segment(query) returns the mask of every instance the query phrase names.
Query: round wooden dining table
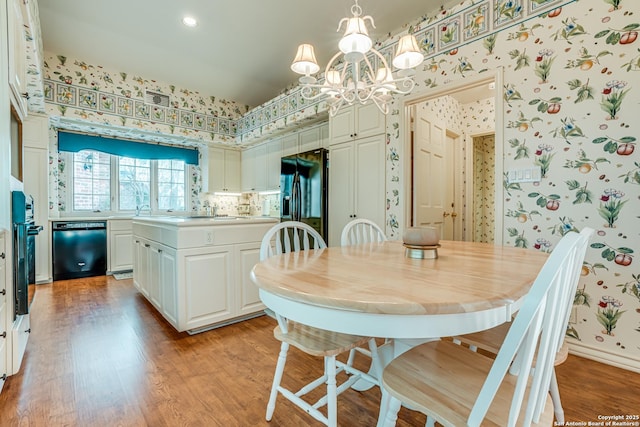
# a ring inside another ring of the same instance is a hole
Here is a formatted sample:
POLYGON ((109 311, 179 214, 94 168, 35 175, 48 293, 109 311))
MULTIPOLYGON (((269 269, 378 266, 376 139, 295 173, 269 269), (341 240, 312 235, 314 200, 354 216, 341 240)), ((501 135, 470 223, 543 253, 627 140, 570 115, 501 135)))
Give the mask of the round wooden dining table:
POLYGON ((441 241, 436 259, 416 259, 407 256, 402 241, 382 242, 288 253, 271 257, 255 265, 251 273, 252 280, 259 287, 260 297, 267 307, 291 320, 323 329, 357 335, 410 340, 459 335, 491 328, 510 320, 549 255, 540 251, 481 243, 454 241, 441 241))

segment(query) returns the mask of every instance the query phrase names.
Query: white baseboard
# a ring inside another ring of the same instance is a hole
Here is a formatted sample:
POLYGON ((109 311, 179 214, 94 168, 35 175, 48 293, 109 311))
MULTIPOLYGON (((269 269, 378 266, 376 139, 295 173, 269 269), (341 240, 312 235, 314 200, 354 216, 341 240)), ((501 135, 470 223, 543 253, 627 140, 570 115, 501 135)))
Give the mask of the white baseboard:
POLYGON ((609 352, 605 350, 586 345, 581 342, 568 341, 570 355, 571 354, 620 368, 635 372, 640 373, 640 358, 629 357, 625 357, 615 353, 609 352))

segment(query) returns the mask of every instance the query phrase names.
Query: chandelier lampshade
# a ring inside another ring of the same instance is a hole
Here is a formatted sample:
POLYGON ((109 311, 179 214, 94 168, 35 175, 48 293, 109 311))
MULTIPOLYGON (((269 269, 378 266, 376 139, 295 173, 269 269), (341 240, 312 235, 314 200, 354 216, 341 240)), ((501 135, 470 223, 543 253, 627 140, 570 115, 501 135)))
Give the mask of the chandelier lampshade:
POLYGON ((369 19, 372 23, 373 27, 373 22, 372 17, 368 16, 364 18, 354 17, 349 19, 345 18, 342 19, 339 25, 338 32, 343 22, 347 21, 346 29, 344 34, 338 45, 340 51, 347 55, 354 53, 357 53, 363 55, 369 51, 373 45, 373 43, 368 34, 365 22, 365 19, 369 19))
POLYGON ((407 34, 399 40, 397 50, 394 58, 392 62, 396 68, 403 70, 414 68, 423 62, 424 58, 418 46, 415 36, 411 34, 407 34))
POLYGON ((298 48, 296 56, 291 66, 291 69, 298 74, 302 74, 306 76, 317 73, 320 69, 316 59, 314 49, 311 44, 301 44, 298 48))
POLYGON ((424 57, 413 35, 407 34, 400 39, 392 64, 398 71, 396 77, 388 65, 386 58, 373 47, 373 43, 369 35, 366 21, 370 22, 371 26, 375 28, 372 16, 362 16, 362 10, 356 1, 351 8, 352 18, 342 18, 338 25, 338 32, 345 24, 345 31, 338 44, 339 51, 330 60, 324 71, 324 82, 320 83, 312 75, 320 70, 315 55, 313 46, 309 44, 301 44, 298 48, 297 53, 290 69, 300 75, 301 94, 305 99, 312 100, 325 96, 330 115, 334 116, 343 105, 364 104, 373 101, 384 114, 388 113, 393 94, 409 94, 416 84, 411 77, 414 69, 424 61, 424 57))

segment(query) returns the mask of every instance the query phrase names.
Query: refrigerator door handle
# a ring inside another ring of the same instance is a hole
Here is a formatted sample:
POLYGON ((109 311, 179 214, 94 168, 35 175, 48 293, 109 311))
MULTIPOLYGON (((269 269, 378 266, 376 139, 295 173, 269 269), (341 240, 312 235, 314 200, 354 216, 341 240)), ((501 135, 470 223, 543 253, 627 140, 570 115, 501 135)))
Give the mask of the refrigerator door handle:
POLYGON ((297 175, 297 171, 293 176, 292 182, 291 193, 291 218, 293 221, 297 221, 296 215, 297 201, 297 187, 296 183, 297 175))
POLYGON ((298 175, 298 178, 296 182, 296 195, 297 193, 296 202, 296 217, 297 215, 296 221, 300 221, 301 219, 301 210, 302 212, 301 205, 302 198, 301 195, 301 185, 300 180, 298 175))

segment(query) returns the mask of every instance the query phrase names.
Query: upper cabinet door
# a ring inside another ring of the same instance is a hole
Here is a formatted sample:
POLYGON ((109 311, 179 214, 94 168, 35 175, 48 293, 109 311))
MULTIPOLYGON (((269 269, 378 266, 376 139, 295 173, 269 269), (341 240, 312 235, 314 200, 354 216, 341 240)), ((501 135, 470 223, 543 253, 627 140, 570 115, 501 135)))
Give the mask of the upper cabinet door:
POLYGON ((303 130, 299 132, 299 138, 298 142, 299 146, 299 152, 304 152, 320 148, 321 147, 320 132, 320 127, 314 127, 312 128, 303 130))
POLYGON ((354 114, 355 112, 354 107, 346 107, 341 110, 333 117, 331 117, 329 121, 330 125, 330 144, 337 144, 353 140, 355 131, 355 119, 354 114))
POLYGON ((329 119, 330 127, 330 145, 381 134, 385 132, 385 116, 377 107, 373 102, 368 104, 344 107, 333 117, 329 119))
POLYGON ((385 116, 373 102, 368 104, 355 106, 355 120, 356 118, 355 127, 355 139, 378 135, 385 132, 385 116))
POLYGON ((16 109, 22 120, 27 117, 27 99, 26 80, 27 72, 26 61, 25 14, 20 0, 8 0, 8 29, 9 67, 9 85, 11 89, 11 96, 16 109))
POLYGON ((209 179, 208 192, 239 192, 241 187, 240 158, 240 152, 236 150, 231 150, 215 147, 209 147, 209 179))

